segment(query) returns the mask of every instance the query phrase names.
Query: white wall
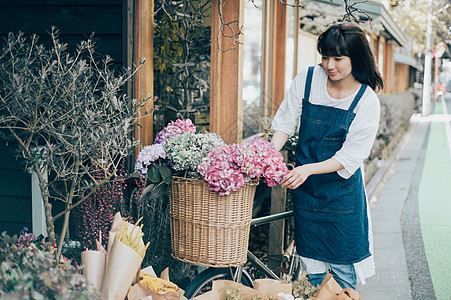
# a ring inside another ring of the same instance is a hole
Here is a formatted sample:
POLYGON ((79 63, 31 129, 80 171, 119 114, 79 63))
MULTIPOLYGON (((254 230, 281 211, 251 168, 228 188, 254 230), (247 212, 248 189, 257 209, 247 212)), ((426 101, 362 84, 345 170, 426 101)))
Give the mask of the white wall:
POLYGON ((299 71, 310 66, 320 64, 321 58, 316 49, 317 36, 301 30, 299 31, 298 48, 298 71, 299 71))

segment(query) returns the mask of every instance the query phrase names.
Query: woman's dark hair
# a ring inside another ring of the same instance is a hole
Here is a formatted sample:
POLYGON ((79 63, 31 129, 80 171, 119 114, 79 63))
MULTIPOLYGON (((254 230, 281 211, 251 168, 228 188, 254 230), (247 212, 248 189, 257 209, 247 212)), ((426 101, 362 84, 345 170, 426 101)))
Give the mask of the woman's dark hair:
POLYGON ((321 56, 334 57, 345 56, 350 57, 352 65, 352 75, 358 82, 366 84, 376 91, 383 89, 383 80, 376 66, 374 57, 369 44, 364 33, 360 27, 353 23, 340 23, 331 26, 318 37, 317 45, 317 49, 321 56))

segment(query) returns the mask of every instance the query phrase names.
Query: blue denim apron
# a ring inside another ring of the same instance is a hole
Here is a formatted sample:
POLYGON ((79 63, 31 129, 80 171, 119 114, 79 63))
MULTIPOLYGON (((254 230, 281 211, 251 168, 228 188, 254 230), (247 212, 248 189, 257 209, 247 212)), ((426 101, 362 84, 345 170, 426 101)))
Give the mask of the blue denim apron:
MULTIPOLYGON (((327 262, 339 264, 349 264, 358 262, 369 256, 368 224, 366 200, 361 169, 359 168, 350 178, 344 179, 335 172, 310 176, 302 185, 293 191, 293 199, 295 222, 295 236, 297 251, 301 256, 327 262)), ((296 164, 301 165, 319 162, 329 159, 341 148, 346 138, 350 126, 355 116, 354 109, 368 86, 363 84, 348 110, 309 103, 309 98, 314 67, 310 67, 308 71, 303 102, 298 144, 296 148, 296 164)))

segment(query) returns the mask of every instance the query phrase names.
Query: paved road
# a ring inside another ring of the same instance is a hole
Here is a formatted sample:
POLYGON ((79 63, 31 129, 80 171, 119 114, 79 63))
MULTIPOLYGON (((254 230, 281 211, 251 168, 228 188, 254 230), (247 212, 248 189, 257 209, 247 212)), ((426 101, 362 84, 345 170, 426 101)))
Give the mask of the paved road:
POLYGON ((387 168, 380 168, 384 175, 379 176, 377 184, 372 183, 374 192, 370 196, 374 238, 374 254, 377 268, 376 275, 368 279, 366 285, 357 287, 364 300, 379 299, 412 299, 419 300, 440 299, 451 300, 451 146, 451 129, 450 125, 451 101, 451 94, 447 94, 442 101, 438 101, 429 117, 414 116, 409 130, 392 155, 387 161, 387 168))

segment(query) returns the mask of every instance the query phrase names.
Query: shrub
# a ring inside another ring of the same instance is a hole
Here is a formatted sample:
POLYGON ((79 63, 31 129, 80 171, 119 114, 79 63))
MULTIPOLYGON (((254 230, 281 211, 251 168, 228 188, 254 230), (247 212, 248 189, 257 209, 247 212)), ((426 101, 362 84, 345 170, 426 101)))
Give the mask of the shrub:
POLYGON ((54 243, 39 242, 30 237, 9 237, 4 231, 1 236, 0 245, 0 261, 2 262, 0 268, 0 299, 99 299, 98 296, 88 291, 86 282, 80 272, 80 269, 71 265, 69 261, 64 261, 58 264, 53 253, 56 249, 54 243))
POLYGON ((379 96, 381 107, 381 115, 378 133, 370 155, 370 160, 377 159, 385 159, 382 154, 382 150, 388 146, 399 133, 403 133, 408 126, 410 118, 414 112, 415 108, 415 97, 413 91, 407 91, 405 92, 388 95, 383 94, 379 96))

